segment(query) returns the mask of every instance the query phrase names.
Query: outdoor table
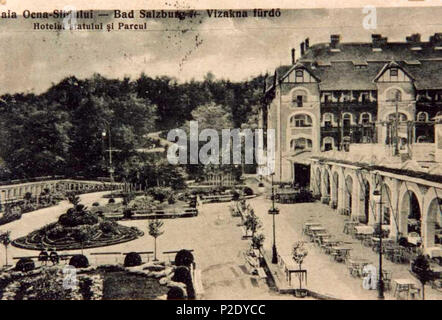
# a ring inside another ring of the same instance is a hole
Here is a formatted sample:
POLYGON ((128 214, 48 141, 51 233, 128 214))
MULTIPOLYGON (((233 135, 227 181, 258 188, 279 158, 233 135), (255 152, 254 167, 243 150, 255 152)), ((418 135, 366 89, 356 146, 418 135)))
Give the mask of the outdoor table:
MULTIPOLYGON (((374 252, 379 253, 379 246, 380 238, 378 237, 371 237, 373 243, 372 248, 372 249, 374 252)), ((384 238, 382 239, 383 247, 387 245, 391 245, 393 244, 395 240, 390 238, 384 238)))
POLYGON ((337 261, 337 257, 341 257, 345 260, 349 253, 349 252, 353 249, 345 247, 341 247, 337 246, 339 247, 332 247, 331 250, 331 254, 333 255, 335 260, 337 261))
POLYGON ((400 292, 406 292, 407 294, 407 299, 411 288, 415 286, 417 287, 417 285, 415 281, 411 279, 394 279, 393 281, 395 285, 394 296, 398 298, 400 294, 400 292))
POLYGON ((343 233, 348 234, 349 234, 352 229, 356 226, 359 225, 359 222, 355 221, 345 221, 344 226, 343 233))
POLYGON ((279 257, 280 266, 282 266, 286 275, 286 281, 287 279, 289 285, 291 285, 291 274, 297 272, 299 269, 293 260, 292 256, 284 255, 279 257))
POLYGON ((349 271, 352 276, 357 276, 361 277, 363 272, 362 273, 364 266, 365 266, 371 263, 369 260, 362 258, 349 258, 347 262, 349 271))
POLYGON ((354 227, 356 234, 365 235, 370 235, 374 233, 374 228, 371 226, 356 226, 354 227))
POLYGON ((305 224, 304 222, 303 234, 305 234, 309 235, 310 229, 313 227, 317 227, 321 226, 321 224, 316 222, 306 222, 305 224))

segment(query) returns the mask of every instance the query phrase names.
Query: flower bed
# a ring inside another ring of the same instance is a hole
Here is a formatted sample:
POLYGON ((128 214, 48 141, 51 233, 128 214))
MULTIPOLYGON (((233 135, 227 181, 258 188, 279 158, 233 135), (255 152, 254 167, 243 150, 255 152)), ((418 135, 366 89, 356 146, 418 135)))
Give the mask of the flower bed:
POLYGON ((71 199, 75 204, 73 208, 68 209, 66 213, 61 215, 57 222, 49 224, 41 228, 30 233, 26 236, 16 239, 11 243, 16 247, 35 250, 40 250, 49 247, 58 250, 69 250, 107 246, 133 240, 143 235, 143 232, 134 227, 123 226, 102 216, 97 213, 89 211, 84 205, 80 204, 77 196, 71 199))

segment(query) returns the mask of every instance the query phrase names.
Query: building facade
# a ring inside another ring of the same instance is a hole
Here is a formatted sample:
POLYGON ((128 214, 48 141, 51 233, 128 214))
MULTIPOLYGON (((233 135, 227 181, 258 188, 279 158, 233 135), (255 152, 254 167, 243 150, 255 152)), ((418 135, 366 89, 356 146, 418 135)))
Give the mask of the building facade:
POLYGON ((419 34, 410 35, 402 42, 390 42, 380 35, 372 35, 372 41, 365 43, 341 43, 339 35, 331 35, 329 43, 316 44, 310 47, 308 38, 301 44, 301 55, 297 60, 292 49, 292 65, 279 67, 266 81, 260 124, 265 129, 275 129, 276 140, 275 153, 275 181, 307 187, 322 200, 340 213, 367 225, 381 222, 390 233, 390 237, 420 237, 424 248, 431 255, 442 255, 442 76, 442 33, 436 33, 427 41, 422 41, 419 34), (380 202, 375 202, 374 189, 381 193, 380 202))

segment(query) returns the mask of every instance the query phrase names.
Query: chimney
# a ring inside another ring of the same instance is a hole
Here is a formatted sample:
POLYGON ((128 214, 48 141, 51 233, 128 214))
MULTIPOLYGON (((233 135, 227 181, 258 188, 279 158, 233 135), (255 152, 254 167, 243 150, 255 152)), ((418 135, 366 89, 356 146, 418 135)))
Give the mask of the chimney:
POLYGON ((442 44, 442 33, 436 33, 432 36, 430 36, 429 41, 432 45, 437 46, 441 46, 442 44))
POLYGON ((305 49, 308 50, 309 48, 309 38, 306 38, 304 42, 305 42, 305 49))
POLYGON ((296 61, 295 58, 295 49, 293 48, 292 47, 291 52, 292 64, 294 65, 296 61))
POLYGON ((406 37, 406 41, 407 43, 415 45, 420 44, 421 40, 421 35, 418 33, 417 33, 406 37))
POLYGON ((380 34, 372 34, 372 46, 375 48, 380 48, 382 44, 383 45, 387 43, 387 37, 382 37, 382 35, 380 34))
POLYGON ((305 45, 303 41, 300 45, 301 52, 301 56, 303 56, 305 52, 304 45, 305 45))
POLYGON ((340 40, 340 35, 331 35, 330 38, 330 45, 332 48, 336 48, 337 44, 339 44, 340 40))

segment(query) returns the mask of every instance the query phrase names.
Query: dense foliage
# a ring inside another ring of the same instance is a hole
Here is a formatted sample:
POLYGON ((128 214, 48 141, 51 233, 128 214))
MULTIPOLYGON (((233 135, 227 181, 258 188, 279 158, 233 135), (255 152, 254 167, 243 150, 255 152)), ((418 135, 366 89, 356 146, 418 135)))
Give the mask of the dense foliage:
POLYGON ((83 80, 71 76, 56 84, 40 95, 29 93, 6 94, 0 97, 0 180, 56 175, 93 177, 108 177, 108 168, 109 130, 112 138, 113 161, 116 179, 140 183, 144 186, 175 186, 182 184, 184 169, 177 166, 171 166, 164 159, 164 154, 146 153, 138 151, 157 146, 158 142, 146 136, 147 133, 181 127, 189 120, 196 119, 204 126, 222 124, 239 128, 243 126, 252 126, 256 121, 257 108, 262 94, 263 76, 240 83, 234 83, 224 80, 215 80, 213 76, 207 76, 204 81, 193 81, 182 83, 168 77, 151 78, 143 74, 137 79, 107 79, 99 75, 83 80), (216 112, 216 118, 211 112, 216 112))

